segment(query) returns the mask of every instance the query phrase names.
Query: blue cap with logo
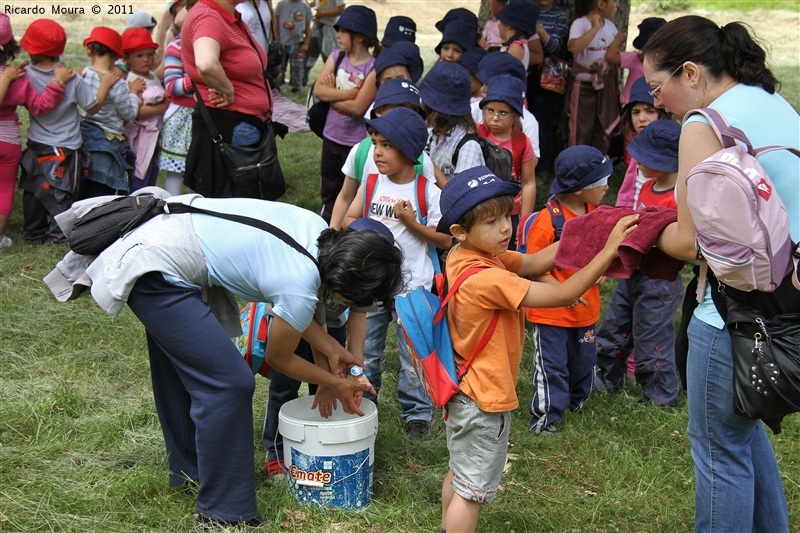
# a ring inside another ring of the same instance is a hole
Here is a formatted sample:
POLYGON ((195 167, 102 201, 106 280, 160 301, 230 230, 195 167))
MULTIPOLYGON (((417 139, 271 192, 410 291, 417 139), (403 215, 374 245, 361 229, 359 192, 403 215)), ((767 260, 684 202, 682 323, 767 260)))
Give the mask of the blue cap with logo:
POLYGON ((390 47, 399 42, 409 42, 414 43, 416 35, 416 25, 412 18, 404 16, 392 16, 389 20, 384 30, 384 34, 381 42, 384 47, 390 47))
POLYGON ((405 66, 408 70, 412 81, 417 82, 422 75, 424 69, 424 65, 420 55, 420 51, 418 46, 412 42, 400 41, 394 44, 391 48, 384 49, 375 60, 375 72, 378 75, 386 69, 392 66, 399 65, 405 66))
POLYGON ((635 160, 643 165, 662 172, 678 172, 678 150, 681 127, 676 121, 668 119, 661 119, 651 123, 636 135, 628 147, 628 151, 635 160))
POLYGON ((496 101, 503 102, 511 106, 521 117, 523 113, 526 84, 514 76, 507 74, 502 74, 494 77, 490 80, 487 86, 486 95, 481 101, 479 105, 481 109, 489 102, 496 101))
POLYGON ((419 89, 410 80, 400 79, 392 79, 382 83, 375 96, 372 113, 372 118, 376 118, 374 113, 376 109, 386 105, 394 105, 411 104, 421 109, 420 93, 419 89))
POLYGON ((390 230, 382 222, 366 217, 361 217, 352 222, 346 229, 357 231, 365 231, 363 230, 375 231, 387 238, 394 245, 394 237, 390 230))
POLYGON ((416 163, 422 153, 428 138, 427 127, 424 120, 419 113, 405 107, 397 107, 378 117, 367 122, 367 127, 382 135, 412 161, 416 163))
POLYGON ((442 215, 436 231, 450 235, 450 226, 458 222, 460 218, 474 207, 487 200, 500 196, 516 196, 521 190, 517 184, 505 181, 493 174, 491 170, 484 166, 479 166, 468 169, 453 176, 442 189, 440 200, 440 207, 442 215))

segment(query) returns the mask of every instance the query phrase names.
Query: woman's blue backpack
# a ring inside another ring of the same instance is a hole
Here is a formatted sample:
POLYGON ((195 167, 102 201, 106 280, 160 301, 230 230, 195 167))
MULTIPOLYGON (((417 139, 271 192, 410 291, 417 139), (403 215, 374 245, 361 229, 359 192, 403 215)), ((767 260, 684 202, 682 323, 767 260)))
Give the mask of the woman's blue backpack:
POLYGON ((240 310, 240 319, 242 326, 243 334, 235 340, 236 345, 250 367, 254 375, 259 374, 266 377, 271 377, 271 368, 265 358, 265 348, 272 316, 265 311, 270 308, 269 304, 262 302, 251 302, 240 310))

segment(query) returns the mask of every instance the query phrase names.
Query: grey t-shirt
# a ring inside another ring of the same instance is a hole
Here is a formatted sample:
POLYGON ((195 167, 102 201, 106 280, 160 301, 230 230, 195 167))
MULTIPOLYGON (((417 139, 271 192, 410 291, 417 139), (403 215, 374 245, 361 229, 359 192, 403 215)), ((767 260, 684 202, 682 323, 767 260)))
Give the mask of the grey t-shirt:
POLYGON ((313 19, 313 15, 309 6, 304 0, 281 0, 275 9, 275 16, 277 17, 279 25, 279 41, 284 45, 291 45, 304 42, 305 37, 305 31, 307 23, 313 19))

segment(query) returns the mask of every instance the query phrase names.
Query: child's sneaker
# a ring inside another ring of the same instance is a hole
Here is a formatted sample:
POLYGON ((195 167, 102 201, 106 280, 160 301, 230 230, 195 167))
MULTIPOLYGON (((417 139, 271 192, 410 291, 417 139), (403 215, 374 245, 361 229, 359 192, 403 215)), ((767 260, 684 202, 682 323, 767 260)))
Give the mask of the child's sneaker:
POLYGON ((1 235, 0 238, 0 249, 3 249, 11 247, 12 243, 12 239, 5 235, 1 235))
POLYGON ((279 459, 273 459, 264 463, 265 470, 269 477, 273 477, 284 474, 285 470, 285 465, 283 460, 279 459))

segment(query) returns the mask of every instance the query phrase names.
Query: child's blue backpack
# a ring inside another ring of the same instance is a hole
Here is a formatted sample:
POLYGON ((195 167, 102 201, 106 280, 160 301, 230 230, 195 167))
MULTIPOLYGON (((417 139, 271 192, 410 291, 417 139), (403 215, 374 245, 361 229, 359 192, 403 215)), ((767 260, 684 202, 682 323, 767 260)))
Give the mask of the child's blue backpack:
POLYGON ((395 306, 402 332, 411 354, 414 367, 426 391, 435 407, 442 408, 459 390, 459 384, 468 370, 472 362, 487 344, 495 330, 499 316, 499 310, 495 311, 490 325, 476 348, 459 370, 456 366, 453 347, 446 315, 446 306, 463 282, 469 277, 486 267, 475 267, 466 270, 456 280, 450 291, 446 293, 444 275, 439 273, 434 281, 440 296, 435 295, 423 287, 419 287, 410 293, 396 298, 395 306))
MULTIPOLYGON (((561 206, 557 198, 553 195, 547 202, 545 206, 549 213, 555 230, 555 242, 559 241, 562 233, 565 220, 561 206)), ((539 211, 534 213, 524 216, 520 222, 520 230, 517 236, 517 251, 521 253, 527 253, 527 237, 533 223, 541 212, 539 211)))
POLYGON ((243 307, 240 313, 240 319, 242 326, 243 334, 235 340, 236 345, 250 367, 254 375, 259 374, 266 377, 271 377, 271 368, 265 358, 265 349, 272 316, 266 313, 269 304, 262 302, 251 302, 243 307))

